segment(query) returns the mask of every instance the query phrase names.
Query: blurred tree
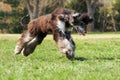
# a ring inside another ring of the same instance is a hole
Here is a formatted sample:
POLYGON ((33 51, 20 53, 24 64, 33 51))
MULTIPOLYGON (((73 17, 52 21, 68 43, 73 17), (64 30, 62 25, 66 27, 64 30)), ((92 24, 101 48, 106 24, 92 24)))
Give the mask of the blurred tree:
POLYGON ((19 5, 20 1, 18 0, 3 0, 4 4, 5 3, 11 4, 12 7, 17 7, 19 5))
POLYGON ((30 0, 26 0, 28 10, 30 17, 31 20, 38 17, 39 10, 38 12, 39 8, 39 0, 34 0, 34 4, 32 0, 30 4, 30 0), (31 3, 32 3, 32 4, 31 5, 31 3))
POLYGON ((115 0, 114 4, 113 5, 114 14, 116 15, 114 15, 116 23, 118 30, 120 30, 120 0, 115 0))
MULTIPOLYGON (((14 33, 20 33, 23 29, 23 27, 21 27, 20 23, 19 25, 19 22, 21 18, 21 16, 22 16, 27 13, 27 9, 26 9, 24 5, 23 7, 24 3, 24 0, 2 0, 3 4, 4 6, 4 4, 11 5, 12 11, 8 12, 1 11, 0 14, 0 19, 1 17, 0 22, 0 32, 4 33, 5 30, 5 32, 14 33)), ((6 8, 3 6, 2 6, 2 7, 6 8)))
POLYGON ((114 16, 115 18, 116 13, 114 9, 113 8, 113 0, 109 0, 111 1, 105 1, 105 3, 101 2, 103 6, 102 7, 101 6, 99 10, 100 16, 100 20, 102 25, 101 28, 102 31, 117 31, 116 22, 114 16))
POLYGON ((120 13, 120 0, 115 0, 115 3, 113 5, 115 10, 119 13, 120 13))
POLYGON ((85 0, 66 0, 65 5, 66 9, 67 8, 73 9, 81 13, 87 12, 87 6, 85 0))
MULTIPOLYGON (((89 16, 90 16, 95 20, 94 16, 96 7, 97 5, 98 0, 86 0, 87 9, 89 16)), ((89 26, 87 30, 90 31, 94 31, 94 27, 95 29, 94 24, 94 20, 89 26)))
POLYGON ((30 17, 31 20, 38 17, 38 16, 48 13, 52 11, 57 7, 64 7, 64 1, 66 0, 26 0, 26 2, 28 10, 30 17))

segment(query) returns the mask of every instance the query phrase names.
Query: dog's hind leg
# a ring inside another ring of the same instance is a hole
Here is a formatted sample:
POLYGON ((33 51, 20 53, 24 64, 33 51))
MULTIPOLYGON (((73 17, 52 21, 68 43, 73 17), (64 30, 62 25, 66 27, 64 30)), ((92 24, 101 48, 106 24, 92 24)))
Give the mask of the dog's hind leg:
POLYGON ((41 44, 41 43, 46 35, 47 34, 42 34, 44 35, 37 35, 36 37, 26 44, 23 50, 24 51, 22 51, 24 56, 28 56, 29 54, 33 53, 37 45, 41 44))
POLYGON ((32 53, 35 49, 38 43, 37 41, 37 37, 36 37, 33 39, 25 45, 22 51, 23 55, 26 56, 27 56, 32 53))
POLYGON ((31 41, 34 37, 30 36, 30 33, 28 31, 24 31, 26 32, 23 32, 19 39, 18 38, 17 44, 14 51, 15 54, 20 54, 26 44, 31 41))

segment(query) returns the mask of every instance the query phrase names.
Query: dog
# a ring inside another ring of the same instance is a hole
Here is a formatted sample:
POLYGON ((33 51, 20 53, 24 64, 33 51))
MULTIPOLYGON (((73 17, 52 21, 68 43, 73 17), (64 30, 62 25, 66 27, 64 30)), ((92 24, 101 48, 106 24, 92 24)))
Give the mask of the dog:
POLYGON ((55 41, 57 45, 57 46, 62 53, 66 54, 66 57, 69 59, 73 59, 75 54, 75 43, 72 38, 71 36, 71 32, 74 27, 77 31, 79 33, 83 35, 85 35, 85 30, 81 27, 84 27, 93 20, 93 19, 88 16, 87 14, 83 14, 79 13, 74 10, 72 10, 64 8, 59 8, 55 9, 51 14, 41 16, 29 22, 26 32, 25 30, 20 37, 17 42, 17 44, 14 51, 15 51, 15 54, 20 54, 22 52, 24 56, 28 56, 29 54, 33 53, 33 52, 35 49, 37 45, 41 44, 44 38, 45 38, 49 31, 52 31, 53 37, 53 38, 55 41))

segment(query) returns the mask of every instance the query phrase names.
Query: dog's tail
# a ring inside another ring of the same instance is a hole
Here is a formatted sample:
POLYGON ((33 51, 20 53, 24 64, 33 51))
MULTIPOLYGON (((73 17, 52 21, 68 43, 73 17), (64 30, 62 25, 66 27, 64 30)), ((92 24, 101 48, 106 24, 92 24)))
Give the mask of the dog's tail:
POLYGON ((29 22, 30 22, 30 17, 28 13, 27 15, 23 16, 20 21, 20 25, 24 27, 26 27, 29 22))

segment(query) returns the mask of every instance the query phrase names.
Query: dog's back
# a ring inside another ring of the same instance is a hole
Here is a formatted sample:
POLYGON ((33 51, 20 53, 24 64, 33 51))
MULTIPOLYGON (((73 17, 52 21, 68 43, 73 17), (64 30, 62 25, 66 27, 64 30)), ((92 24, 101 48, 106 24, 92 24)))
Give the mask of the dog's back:
POLYGON ((57 8, 51 13, 54 14, 69 14, 77 12, 74 10, 64 8, 60 7, 58 8, 57 8))
POLYGON ((52 18, 51 14, 46 15, 42 16, 41 16, 35 19, 30 21, 28 25, 28 31, 34 35, 37 35, 35 34, 39 34, 37 33, 36 32, 41 32, 45 33, 48 32, 49 28, 50 30, 51 24, 50 26, 51 16, 52 18), (36 33, 34 34, 34 33, 34 32, 36 33))

